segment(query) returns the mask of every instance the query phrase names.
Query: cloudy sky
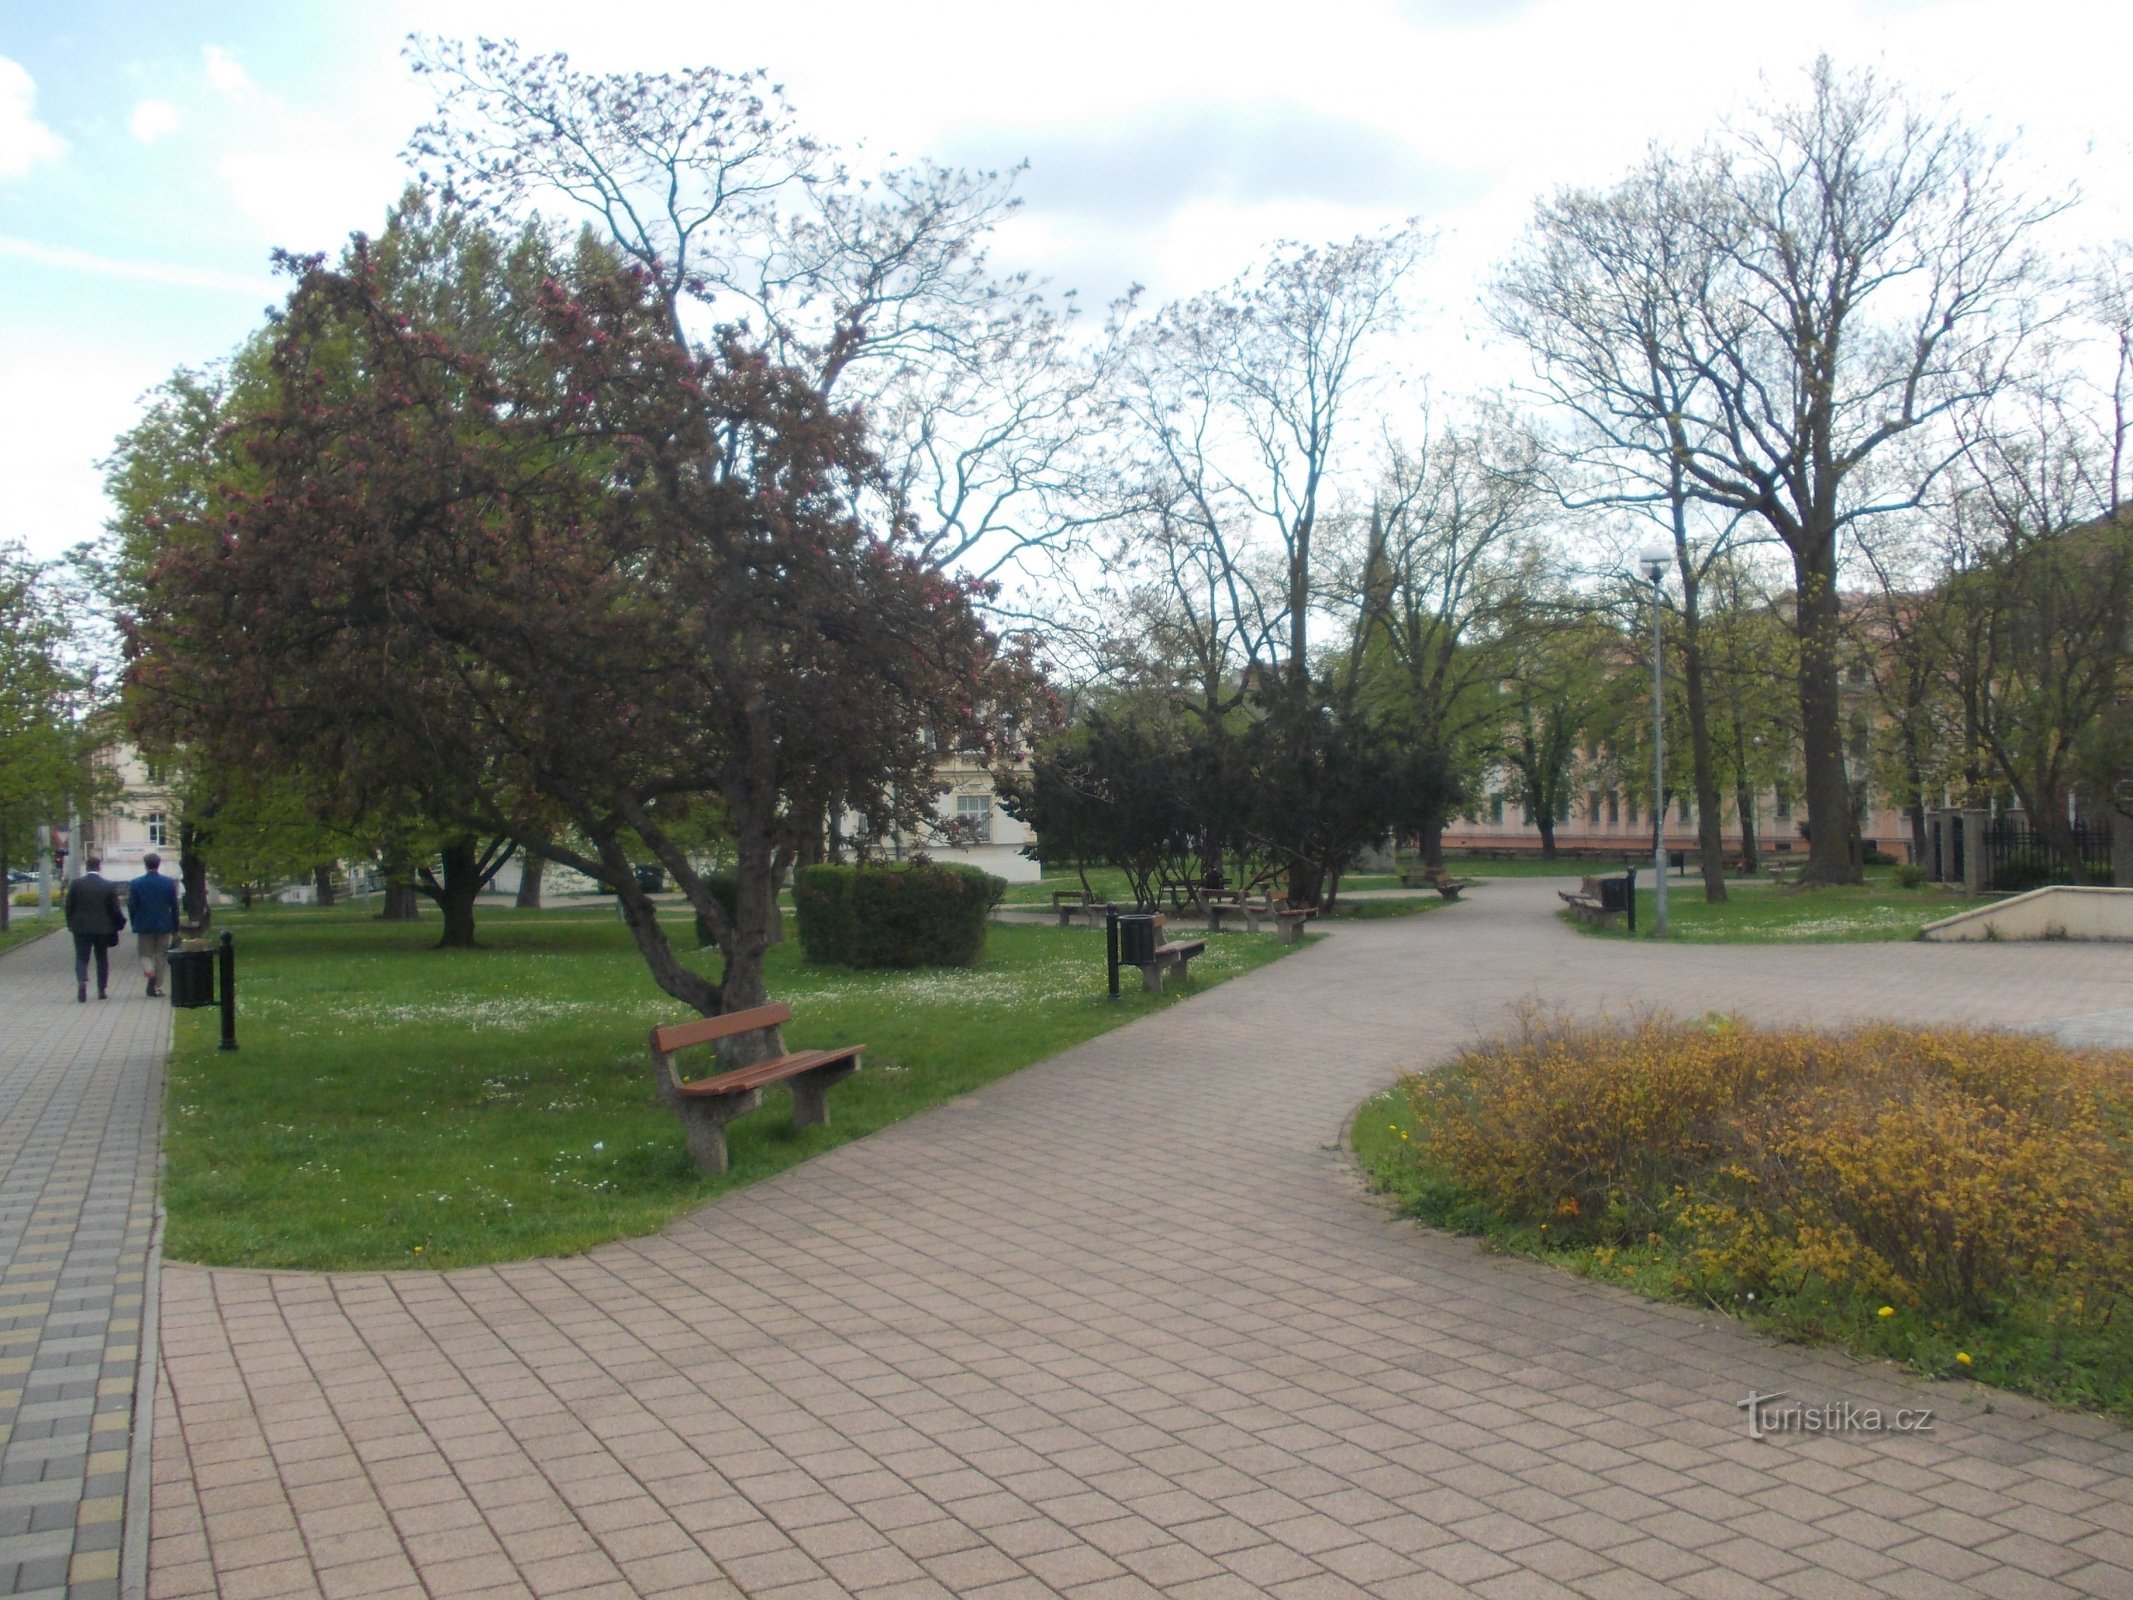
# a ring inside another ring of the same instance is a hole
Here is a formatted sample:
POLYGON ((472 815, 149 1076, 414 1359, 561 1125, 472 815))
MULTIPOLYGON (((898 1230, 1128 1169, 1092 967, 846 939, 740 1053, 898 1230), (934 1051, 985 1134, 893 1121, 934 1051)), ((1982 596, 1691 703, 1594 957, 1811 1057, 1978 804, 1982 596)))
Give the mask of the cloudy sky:
POLYGON ((1226 281, 1276 238, 1330 240, 1416 214, 1443 230, 1430 281, 1429 366, 1454 389, 1507 372, 1473 327, 1474 288, 1544 190, 1613 178, 1650 142, 1689 143, 1736 108, 1792 92, 1816 51, 1875 70, 2017 141, 2017 159, 2033 187, 2080 189, 2066 244, 2133 235, 2133 127, 2122 114, 2122 72, 2133 41, 2133 8, 2105 0, 1812 0, 1714 5, 1652 0, 1324 0, 1316 6, 1085 0, 1071 7, 946 3, 713 3, 654 13, 532 0, 374 0, 367 5, 0 0, 0 535, 52 554, 96 533, 105 512, 95 462, 137 414, 141 394, 175 368, 226 354, 276 296, 267 261, 272 248, 325 249, 376 223, 409 174, 399 152, 428 103, 400 56, 408 31, 506 35, 593 68, 763 67, 785 85, 805 127, 834 142, 988 168, 1029 160, 1024 209, 995 251, 1100 305, 1136 280, 1162 299, 1226 281))

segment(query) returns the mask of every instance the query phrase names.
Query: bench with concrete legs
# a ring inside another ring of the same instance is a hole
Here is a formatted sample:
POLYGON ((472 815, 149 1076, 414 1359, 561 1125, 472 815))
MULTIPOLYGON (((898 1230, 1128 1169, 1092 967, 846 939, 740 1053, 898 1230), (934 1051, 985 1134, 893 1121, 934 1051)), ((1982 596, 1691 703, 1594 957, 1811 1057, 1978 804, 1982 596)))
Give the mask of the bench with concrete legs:
POLYGON ((858 1068, 864 1045, 778 1054, 703 1079, 684 1079, 672 1058, 682 1050, 747 1033, 777 1028, 791 1019, 790 1006, 774 1003, 746 1010, 651 1030, 650 1045, 657 1085, 663 1101, 682 1119, 690 1157, 700 1171, 719 1175, 728 1169, 728 1152, 724 1129, 728 1122, 760 1106, 762 1089, 778 1082, 791 1083, 795 1127, 828 1125, 827 1091, 858 1068))

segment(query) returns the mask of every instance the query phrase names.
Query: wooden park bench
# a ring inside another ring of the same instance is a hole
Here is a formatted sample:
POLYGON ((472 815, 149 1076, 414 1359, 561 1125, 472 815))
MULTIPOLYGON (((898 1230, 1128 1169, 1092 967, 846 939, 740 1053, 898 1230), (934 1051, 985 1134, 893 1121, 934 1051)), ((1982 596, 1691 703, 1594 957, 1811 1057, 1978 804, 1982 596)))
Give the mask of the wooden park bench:
MULTIPOLYGON (((1154 947, 1151 961, 1139 965, 1146 991, 1153 993, 1162 993, 1166 977, 1174 970, 1182 977, 1187 974, 1189 960, 1205 953, 1207 941, 1203 939, 1167 942, 1154 947)), ((1163 919, 1158 918, 1158 928, 1160 932, 1163 919)))
POLYGON ((1284 901, 1275 901, 1273 905, 1277 931, 1281 944, 1292 944, 1301 941, 1303 927, 1306 923, 1316 919, 1318 912, 1316 907, 1291 907, 1284 901))
POLYGON ((1463 891, 1474 886, 1477 880, 1455 878, 1440 867, 1418 866, 1400 871, 1399 877, 1403 888, 1426 887, 1435 889, 1446 902, 1456 902, 1463 891))
POLYGON ((1079 889, 1051 891, 1052 906, 1061 927, 1069 927, 1075 914, 1083 914, 1092 926, 1098 913, 1108 905, 1091 892, 1079 889))
POLYGON ((780 1026, 790 1020, 790 1008, 781 1002, 651 1030, 650 1045, 657 1085, 662 1099, 683 1121, 689 1153, 699 1171, 716 1175, 727 1171, 728 1153, 724 1130, 726 1123, 759 1107, 762 1089, 778 1082, 791 1082, 795 1127, 828 1125, 827 1090, 858 1068, 864 1045, 787 1053, 704 1078, 683 1079, 672 1058, 681 1050, 746 1033, 780 1026))
POLYGON ((1604 928, 1612 928, 1621 911, 1604 903, 1600 877, 1583 877, 1580 892, 1558 891, 1559 896, 1573 914, 1581 920, 1593 923, 1604 928))

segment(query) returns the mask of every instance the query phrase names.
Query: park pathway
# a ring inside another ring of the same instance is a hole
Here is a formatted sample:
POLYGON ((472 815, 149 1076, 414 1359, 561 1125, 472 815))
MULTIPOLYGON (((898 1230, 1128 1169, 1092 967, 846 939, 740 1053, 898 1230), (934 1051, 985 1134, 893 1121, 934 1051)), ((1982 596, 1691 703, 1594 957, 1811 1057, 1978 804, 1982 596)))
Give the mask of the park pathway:
POLYGON ((143 996, 128 937, 114 953, 112 999, 75 1003, 71 942, 62 932, 0 955, 0 1405, 0 1593, 101 1600, 143 1587, 147 1547, 147 1462, 143 1380, 154 1375, 152 1333, 143 1340, 143 1307, 153 1248, 162 1066, 170 1041, 170 1008, 143 996))
POLYGON ((1831 1023, 1864 1016, 2097 1027, 2133 1004, 2133 955, 2103 946, 1658 947, 1581 938, 1552 920, 1553 884, 1498 880, 1428 917, 1345 925, 1302 953, 723 1200, 652 1238, 568 1258, 446 1274, 300 1274, 164 1268, 151 1593, 161 1596, 732 1595, 1224 1600, 1234 1596, 1629 1600, 1633 1597, 2133 1597, 2133 1435, 2105 1421, 1767 1341, 1719 1316, 1650 1302, 1395 1221, 1359 1185, 1340 1143, 1344 1119, 1375 1088, 1505 1024, 1519 1002, 1627 1016, 1644 1007, 1831 1023), (1935 1409, 1927 1434, 1749 1438, 1737 1403, 1752 1390, 1816 1402, 1935 1409))

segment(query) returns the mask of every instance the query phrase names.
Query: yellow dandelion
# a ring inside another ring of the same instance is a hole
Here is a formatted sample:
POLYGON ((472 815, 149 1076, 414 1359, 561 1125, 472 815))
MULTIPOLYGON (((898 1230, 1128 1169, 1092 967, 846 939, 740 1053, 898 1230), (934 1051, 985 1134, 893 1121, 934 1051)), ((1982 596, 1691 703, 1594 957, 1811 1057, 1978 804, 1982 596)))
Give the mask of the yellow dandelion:
POLYGON ((1957 1351, 1955 1358, 1958 1363, 1966 1367, 1972 1365, 1972 1357, 1966 1352, 1957 1351))
POLYGON ((1884 1318, 1888 1318, 1895 1315, 1895 1310, 1892 1306, 1884 1305, 1878 1309, 1877 1316, 1884 1318))

